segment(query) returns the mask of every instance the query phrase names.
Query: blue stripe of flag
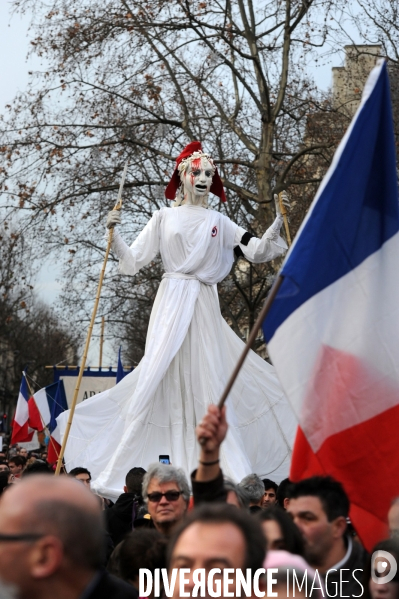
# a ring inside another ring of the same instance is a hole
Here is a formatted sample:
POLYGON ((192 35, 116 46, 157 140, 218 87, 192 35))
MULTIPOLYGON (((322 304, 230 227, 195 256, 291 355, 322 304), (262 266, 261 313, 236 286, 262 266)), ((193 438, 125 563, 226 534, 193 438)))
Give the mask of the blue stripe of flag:
POLYGON ((29 390, 26 379, 25 375, 23 375, 21 381, 20 389, 20 393, 28 403, 30 396, 29 390))
POLYGON ((49 425, 49 430, 51 434, 57 426, 56 418, 60 415, 59 414, 68 409, 64 385, 63 381, 59 380, 58 382, 46 387, 46 392, 48 400, 50 395, 51 401, 50 411, 51 417, 49 425))
POLYGON ((268 343, 280 325, 298 308, 310 298, 348 273, 376 251, 399 230, 399 208, 395 146, 388 74, 384 63, 374 88, 359 113, 337 164, 315 205, 281 272, 285 278, 263 325, 265 338, 268 343))

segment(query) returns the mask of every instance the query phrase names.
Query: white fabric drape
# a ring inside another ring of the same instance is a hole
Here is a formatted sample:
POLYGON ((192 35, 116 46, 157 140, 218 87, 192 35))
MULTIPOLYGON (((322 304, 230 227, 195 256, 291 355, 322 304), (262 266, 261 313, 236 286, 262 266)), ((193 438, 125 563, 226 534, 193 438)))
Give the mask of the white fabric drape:
MULTIPOLYGON (((122 491, 126 473, 134 466, 146 467, 161 454, 169 454, 174 465, 183 467, 188 474, 197 465, 198 449, 195 437, 195 428, 210 403, 217 402, 244 346, 221 316, 216 286, 230 271, 234 258, 233 248, 240 243, 244 231, 218 212, 191 205, 185 205, 178 208, 164 208, 156 212, 130 248, 115 231, 113 247, 120 260, 120 273, 133 275, 150 263, 160 251, 165 271, 151 314, 144 356, 138 367, 113 388, 89 399, 77 406, 65 456, 67 469, 83 465, 91 470, 94 490, 114 500, 122 491)), ((222 448, 222 467, 226 475, 237 481, 250 472, 280 480, 288 475, 288 466, 296 422, 272 367, 251 351, 226 404, 230 431, 222 448)), ((285 242, 271 229, 260 239, 252 238, 247 245, 239 245, 246 256, 256 262, 271 260, 286 250, 285 242)), ((67 412, 57 418, 62 431, 66 430, 67 412)))

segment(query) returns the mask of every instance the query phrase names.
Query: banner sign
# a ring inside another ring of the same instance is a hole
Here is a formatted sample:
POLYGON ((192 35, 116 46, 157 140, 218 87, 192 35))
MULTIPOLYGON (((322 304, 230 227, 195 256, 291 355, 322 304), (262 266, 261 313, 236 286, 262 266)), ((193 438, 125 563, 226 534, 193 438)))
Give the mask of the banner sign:
MULTIPOLYGON (((91 370, 89 366, 84 372, 79 391, 77 402, 78 403, 106 390, 112 388, 116 383, 116 379, 117 371, 111 368, 105 369, 91 370)), ((69 368, 67 367, 62 369, 54 368, 54 381, 63 380, 68 406, 71 405, 79 373, 79 368, 69 368)))

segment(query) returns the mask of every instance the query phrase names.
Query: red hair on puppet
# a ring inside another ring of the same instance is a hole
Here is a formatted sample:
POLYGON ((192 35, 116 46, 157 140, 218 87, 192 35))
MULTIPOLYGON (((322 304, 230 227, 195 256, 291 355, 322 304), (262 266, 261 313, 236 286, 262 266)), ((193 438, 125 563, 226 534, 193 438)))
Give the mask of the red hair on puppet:
MULTIPOLYGON (((193 141, 187 145, 176 159, 176 165, 171 179, 165 191, 165 197, 170 200, 175 200, 177 192, 181 184, 179 169, 178 168, 182 161, 188 159, 196 152, 202 153, 202 146, 200 141, 193 141)), ((226 198, 222 182, 216 167, 212 180, 212 184, 210 188, 210 192, 219 197, 222 202, 226 202, 226 198)))

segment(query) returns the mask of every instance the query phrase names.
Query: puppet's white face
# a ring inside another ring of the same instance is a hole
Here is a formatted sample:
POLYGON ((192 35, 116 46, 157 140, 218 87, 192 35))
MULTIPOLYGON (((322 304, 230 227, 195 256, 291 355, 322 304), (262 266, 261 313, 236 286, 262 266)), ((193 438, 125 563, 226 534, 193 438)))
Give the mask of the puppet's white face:
POLYGON ((183 174, 184 199, 187 203, 196 204, 201 204, 204 197, 208 195, 212 184, 213 172, 213 168, 207 158, 198 158, 192 160, 188 166, 187 170, 183 174))

